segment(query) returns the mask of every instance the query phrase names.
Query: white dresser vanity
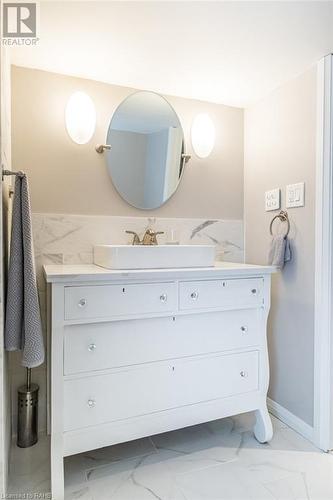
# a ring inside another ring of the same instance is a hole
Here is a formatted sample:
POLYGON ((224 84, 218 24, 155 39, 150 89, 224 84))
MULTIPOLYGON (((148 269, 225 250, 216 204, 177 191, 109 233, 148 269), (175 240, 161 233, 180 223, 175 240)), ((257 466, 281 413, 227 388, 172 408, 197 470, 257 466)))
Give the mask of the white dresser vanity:
POLYGON ((255 436, 262 443, 272 438, 272 427, 266 404, 269 374, 266 334, 266 325, 270 304, 270 277, 275 268, 237 264, 221 263, 212 268, 187 269, 109 270, 93 265, 75 266, 45 265, 45 276, 48 284, 50 337, 48 353, 49 357, 49 398, 50 410, 52 494, 54 500, 62 500, 64 496, 63 457, 81 452, 253 410, 256 414, 255 436))

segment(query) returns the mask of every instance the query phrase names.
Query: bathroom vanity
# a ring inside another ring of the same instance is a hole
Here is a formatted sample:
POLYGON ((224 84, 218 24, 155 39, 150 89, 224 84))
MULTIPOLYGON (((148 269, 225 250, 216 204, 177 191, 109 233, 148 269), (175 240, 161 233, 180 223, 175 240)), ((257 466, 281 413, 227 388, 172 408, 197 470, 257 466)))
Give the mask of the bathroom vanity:
POLYGON ((44 269, 48 290, 49 326, 49 402, 50 412, 52 492, 54 500, 64 499, 63 457, 102 447, 249 411, 256 411, 255 437, 262 443, 272 438, 272 427, 266 404, 269 374, 266 334, 266 325, 270 304, 270 277, 275 268, 240 264, 221 263, 211 268, 183 269, 109 270, 93 265, 74 266, 48 265, 44 269))

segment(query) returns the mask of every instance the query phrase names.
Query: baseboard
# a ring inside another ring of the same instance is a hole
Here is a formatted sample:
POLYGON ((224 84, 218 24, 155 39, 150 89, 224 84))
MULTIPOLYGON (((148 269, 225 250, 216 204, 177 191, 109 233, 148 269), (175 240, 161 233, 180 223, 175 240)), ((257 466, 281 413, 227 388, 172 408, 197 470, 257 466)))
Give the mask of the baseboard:
POLYGON ((295 415, 279 404, 267 397, 267 405, 270 412, 277 418, 286 424, 294 430, 305 438, 312 442, 314 441, 314 428, 295 415))

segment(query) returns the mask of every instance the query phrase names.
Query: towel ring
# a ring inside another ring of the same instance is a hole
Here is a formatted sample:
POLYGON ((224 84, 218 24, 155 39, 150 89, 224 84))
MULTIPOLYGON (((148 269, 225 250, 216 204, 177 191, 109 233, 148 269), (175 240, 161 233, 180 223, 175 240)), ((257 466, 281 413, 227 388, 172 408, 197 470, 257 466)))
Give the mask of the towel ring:
POLYGON ((285 236, 284 234, 285 239, 288 235, 290 230, 290 223, 288 215, 289 214, 285 211, 280 211, 280 213, 274 217, 273 218, 270 224, 270 233, 273 237, 273 232, 272 230, 274 221, 277 219, 278 219, 283 222, 286 222, 287 224, 287 230, 285 236))

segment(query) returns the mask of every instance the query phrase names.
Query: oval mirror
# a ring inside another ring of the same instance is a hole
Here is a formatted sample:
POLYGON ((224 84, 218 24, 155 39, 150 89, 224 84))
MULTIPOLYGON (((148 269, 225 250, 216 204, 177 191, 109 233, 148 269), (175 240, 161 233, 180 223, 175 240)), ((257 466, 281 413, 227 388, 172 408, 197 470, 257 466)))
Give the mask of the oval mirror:
POLYGON ((112 147, 107 153, 107 167, 114 185, 120 195, 130 204, 141 209, 154 209, 166 202, 175 192, 181 179, 184 162, 184 136, 180 121, 176 113, 166 99, 156 93, 145 91, 139 91, 126 98, 117 108, 111 120, 107 136, 107 143, 112 147))

